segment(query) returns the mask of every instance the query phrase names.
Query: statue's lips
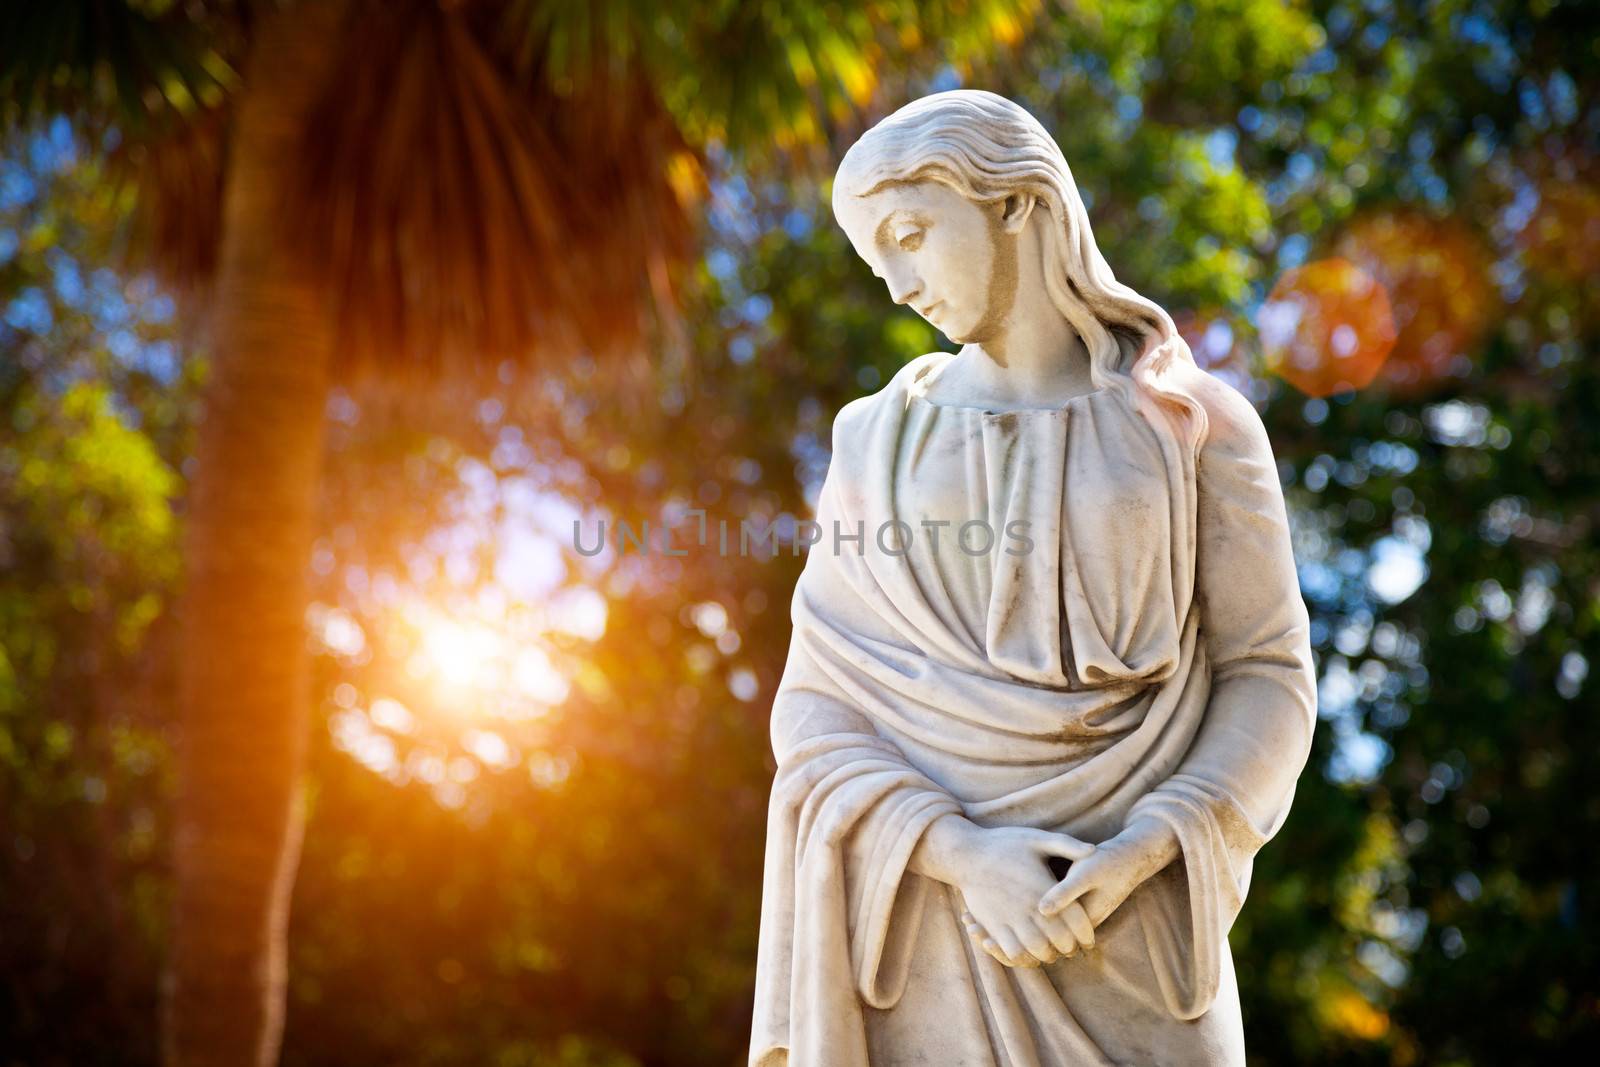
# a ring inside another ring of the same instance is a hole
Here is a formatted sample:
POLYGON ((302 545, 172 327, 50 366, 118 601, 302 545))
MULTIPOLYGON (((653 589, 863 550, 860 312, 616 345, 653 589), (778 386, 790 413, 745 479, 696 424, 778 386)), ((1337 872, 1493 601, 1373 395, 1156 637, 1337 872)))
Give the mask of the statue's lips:
POLYGON ((942 306, 943 301, 936 301, 936 302, 922 309, 918 309, 918 313, 925 318, 931 318, 934 311, 938 308, 942 306))

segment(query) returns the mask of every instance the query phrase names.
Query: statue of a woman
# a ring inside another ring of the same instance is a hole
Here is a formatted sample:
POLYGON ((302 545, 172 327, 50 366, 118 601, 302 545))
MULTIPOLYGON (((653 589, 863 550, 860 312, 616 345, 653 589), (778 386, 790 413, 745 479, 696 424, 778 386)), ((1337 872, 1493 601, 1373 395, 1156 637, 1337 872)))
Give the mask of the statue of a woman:
POLYGON ((832 192, 836 218, 897 303, 906 303, 964 347, 915 358, 886 387, 840 411, 817 517, 822 529, 794 595, 792 650, 771 716, 778 771, 771 798, 751 1064, 832 1067, 927 1065, 1243 1064, 1243 1034, 1227 934, 1246 896, 1253 855, 1280 827, 1308 753, 1314 717, 1314 674, 1277 471, 1261 421, 1244 397, 1200 370, 1164 310, 1116 280, 1097 248, 1067 163, 1050 135, 1020 107, 989 92, 953 91, 917 100, 874 127, 845 155, 832 192))

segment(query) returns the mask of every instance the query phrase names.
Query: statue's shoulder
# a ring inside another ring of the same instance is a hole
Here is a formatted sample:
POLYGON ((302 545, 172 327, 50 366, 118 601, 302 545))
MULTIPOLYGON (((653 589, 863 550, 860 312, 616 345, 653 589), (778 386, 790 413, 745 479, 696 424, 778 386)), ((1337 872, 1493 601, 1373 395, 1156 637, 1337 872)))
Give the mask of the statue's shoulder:
POLYGON ((833 450, 836 455, 861 446, 872 429, 883 417, 898 418, 904 410, 910 395, 925 374, 952 357, 952 353, 935 351, 917 357, 907 362, 876 392, 859 397, 845 404, 836 415, 833 425, 833 450))
POLYGON ((1246 459, 1271 463, 1273 459, 1271 444, 1259 412, 1245 395, 1229 383, 1194 365, 1175 365, 1171 370, 1177 384, 1202 407, 1206 414, 1207 431, 1201 450, 1202 463, 1208 458, 1246 459))

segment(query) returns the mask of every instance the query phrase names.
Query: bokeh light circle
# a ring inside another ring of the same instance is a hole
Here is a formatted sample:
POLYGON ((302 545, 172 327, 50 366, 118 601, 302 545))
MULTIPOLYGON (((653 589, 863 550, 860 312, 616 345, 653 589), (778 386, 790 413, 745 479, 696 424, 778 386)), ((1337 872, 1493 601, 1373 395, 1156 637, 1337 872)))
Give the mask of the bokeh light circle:
POLYGON ((1553 176, 1538 183, 1538 203, 1527 223, 1518 235, 1518 243, 1526 264, 1537 274, 1554 282, 1570 284, 1584 281, 1600 271, 1600 192, 1594 185, 1553 176))
POLYGON ((1470 229, 1458 221, 1434 218, 1415 212, 1391 212, 1366 216, 1349 225, 1334 246, 1335 253, 1375 279, 1385 290, 1392 308, 1397 332, 1393 347, 1377 378, 1396 393, 1417 392, 1449 376, 1459 376, 1470 369, 1472 356, 1500 305, 1491 277, 1489 251, 1470 229))
POLYGON ((1347 259, 1332 256, 1284 272, 1256 316, 1266 368, 1309 396, 1324 397, 1365 387, 1374 379, 1395 345, 1396 328, 1389 296, 1377 280, 1347 259))

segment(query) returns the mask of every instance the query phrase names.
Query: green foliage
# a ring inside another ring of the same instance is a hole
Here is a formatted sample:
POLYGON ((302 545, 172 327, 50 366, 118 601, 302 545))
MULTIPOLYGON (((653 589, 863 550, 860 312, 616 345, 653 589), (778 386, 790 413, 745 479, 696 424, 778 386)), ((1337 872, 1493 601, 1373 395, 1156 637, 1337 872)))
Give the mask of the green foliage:
POLYGON ((80 1063, 154 1059, 155 974, 165 921, 163 861, 169 655, 165 614, 178 568, 177 494, 189 389, 173 349, 172 303, 147 283, 129 283, 101 267, 117 218, 97 167, 78 160, 63 123, 7 144, 0 177, 0 442, 0 916, 11 983, 0 1010, 8 1051, 50 1048, 72 1017, 69 1058, 80 1063))
POLYGON ((955 62, 990 52, 997 36, 1014 42, 1039 6, 1038 0, 978 0, 948 4, 920 4, 907 0, 878 0, 857 4, 789 4, 727 0, 663 4, 639 0, 620 0, 578 5, 542 0, 510 0, 501 18, 503 32, 525 67, 540 67, 554 86, 570 89, 592 78, 637 64, 655 87, 692 144, 719 142, 757 156, 773 145, 789 149, 816 141, 828 126, 870 103, 887 59, 915 49, 937 50, 955 62))
POLYGON ((60 3, 7 5, 5 35, 0 38, 0 121, 10 123, 65 109, 116 123, 124 135, 139 135, 193 118, 201 109, 218 106, 238 78, 216 43, 200 20, 206 5, 120 0, 72 0, 60 3))

